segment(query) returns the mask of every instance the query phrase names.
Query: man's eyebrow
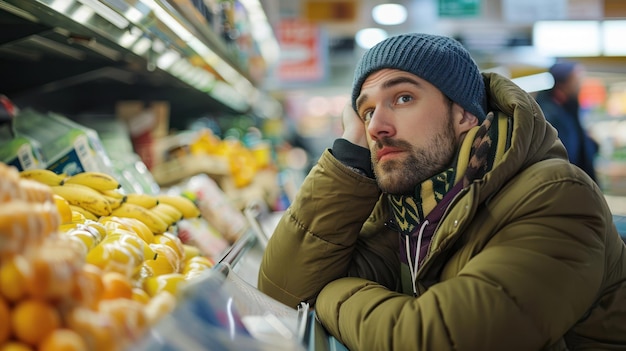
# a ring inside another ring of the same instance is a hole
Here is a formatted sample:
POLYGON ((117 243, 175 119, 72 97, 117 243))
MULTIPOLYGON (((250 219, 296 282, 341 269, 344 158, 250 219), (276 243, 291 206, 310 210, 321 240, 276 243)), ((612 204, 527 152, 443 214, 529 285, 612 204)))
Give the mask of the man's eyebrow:
MULTIPOLYGON (((397 85, 402 84, 408 83, 414 85, 417 87, 423 86, 420 82, 410 77, 401 76, 403 77, 397 77, 384 82, 383 81, 382 88, 387 89, 397 85)), ((357 98, 356 102, 357 112, 359 109, 361 104, 366 100, 368 96, 367 94, 364 94, 357 98)))

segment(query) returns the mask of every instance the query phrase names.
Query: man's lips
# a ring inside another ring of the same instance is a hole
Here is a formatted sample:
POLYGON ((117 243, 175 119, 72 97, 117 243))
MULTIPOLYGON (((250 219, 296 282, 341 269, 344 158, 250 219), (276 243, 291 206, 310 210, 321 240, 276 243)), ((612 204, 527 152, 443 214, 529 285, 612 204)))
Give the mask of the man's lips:
POLYGON ((379 161, 384 157, 389 155, 396 154, 402 152, 402 149, 397 148, 393 147, 383 147, 383 148, 379 150, 376 152, 376 156, 379 161))

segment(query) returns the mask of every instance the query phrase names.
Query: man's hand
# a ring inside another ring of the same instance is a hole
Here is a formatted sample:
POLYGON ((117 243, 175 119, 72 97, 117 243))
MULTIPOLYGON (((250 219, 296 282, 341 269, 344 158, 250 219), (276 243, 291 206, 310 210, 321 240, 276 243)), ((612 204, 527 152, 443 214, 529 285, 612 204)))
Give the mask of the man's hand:
POLYGON ((348 103, 344 108, 342 114, 342 125, 344 130, 342 138, 352 143, 363 147, 368 149, 368 145, 366 137, 366 129, 364 124, 353 109, 351 103, 348 103))

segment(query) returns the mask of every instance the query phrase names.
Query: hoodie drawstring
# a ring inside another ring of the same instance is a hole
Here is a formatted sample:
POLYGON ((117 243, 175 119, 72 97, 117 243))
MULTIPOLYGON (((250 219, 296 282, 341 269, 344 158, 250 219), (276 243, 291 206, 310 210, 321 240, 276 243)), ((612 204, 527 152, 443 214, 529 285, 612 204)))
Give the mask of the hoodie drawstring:
POLYGON ((420 227, 417 240, 415 259, 412 263, 410 252, 409 239, 409 235, 405 236, 405 246, 407 258, 408 263, 412 280, 412 285, 414 296, 417 296, 416 281, 417 273, 419 265, 421 246, 422 237, 426 226, 429 222, 428 220, 424 220, 420 227))

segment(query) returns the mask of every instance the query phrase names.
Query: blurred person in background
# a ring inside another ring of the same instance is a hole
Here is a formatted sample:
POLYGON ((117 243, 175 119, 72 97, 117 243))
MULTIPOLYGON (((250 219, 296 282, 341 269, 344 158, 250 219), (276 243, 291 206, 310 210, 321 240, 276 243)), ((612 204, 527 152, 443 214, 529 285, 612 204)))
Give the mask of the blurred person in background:
POLYGON ((548 69, 554 80, 554 85, 551 89, 539 92, 536 99, 548 121, 557 129, 559 138, 563 143, 568 153, 569 160, 582 169, 597 183, 594 160, 598 152, 598 143, 591 138, 581 122, 579 95, 585 72, 584 66, 580 63, 568 61, 556 62, 548 69))
POLYGON ((623 350, 626 343, 626 247, 616 231, 608 205, 598 186, 579 168, 571 164, 554 128, 547 123, 534 98, 508 79, 495 73, 481 73, 468 52, 453 38, 425 34, 405 34, 386 39, 367 51, 356 66, 351 103, 343 110, 343 134, 319 158, 276 227, 263 255, 257 284, 261 291, 295 309, 301 301, 313 304, 320 324, 351 350, 521 350, 623 350))

